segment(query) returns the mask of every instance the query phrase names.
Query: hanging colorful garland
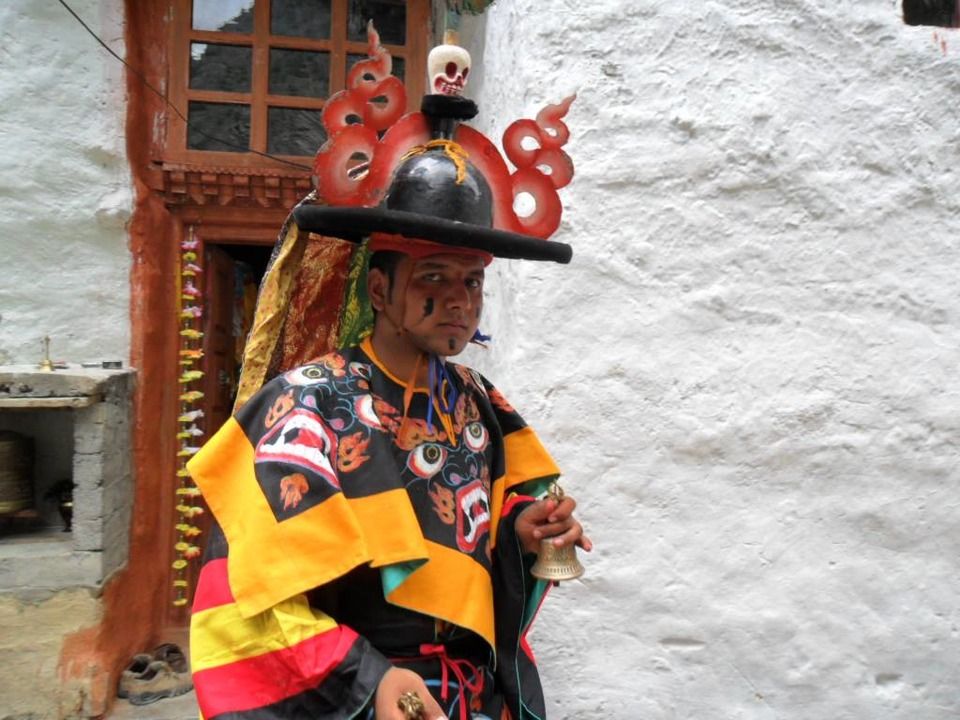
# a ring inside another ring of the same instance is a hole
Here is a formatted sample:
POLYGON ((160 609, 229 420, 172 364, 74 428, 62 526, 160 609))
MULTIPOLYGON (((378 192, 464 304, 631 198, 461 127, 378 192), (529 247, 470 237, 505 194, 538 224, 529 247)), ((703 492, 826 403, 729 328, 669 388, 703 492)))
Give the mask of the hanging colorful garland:
POLYGON ((188 573, 189 561, 200 557, 201 551, 196 542, 202 530, 194 524, 196 518, 204 513, 204 508, 200 506, 200 493, 186 469, 186 463, 200 448, 200 439, 205 433, 196 423, 203 417, 203 411, 194 407, 205 395, 196 386, 205 373, 197 367, 203 355, 202 344, 202 330, 203 302, 202 292, 197 285, 203 271, 198 256, 199 241, 190 226, 187 239, 181 243, 181 261, 178 298, 180 327, 179 336, 179 406, 177 438, 179 442, 176 498, 177 524, 177 540, 174 546, 177 556, 171 565, 174 570, 174 606, 181 607, 187 605, 189 588, 188 573))

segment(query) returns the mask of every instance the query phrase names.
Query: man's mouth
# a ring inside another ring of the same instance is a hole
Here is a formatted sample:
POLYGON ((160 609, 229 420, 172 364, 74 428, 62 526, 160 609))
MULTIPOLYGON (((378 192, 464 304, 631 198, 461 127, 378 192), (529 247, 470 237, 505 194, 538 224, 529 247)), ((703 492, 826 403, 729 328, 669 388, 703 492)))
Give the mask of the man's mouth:
POLYGON ((467 330, 467 326, 465 323, 461 323, 453 321, 440 323, 439 322, 438 327, 446 329, 453 330, 460 332, 464 332, 467 330))

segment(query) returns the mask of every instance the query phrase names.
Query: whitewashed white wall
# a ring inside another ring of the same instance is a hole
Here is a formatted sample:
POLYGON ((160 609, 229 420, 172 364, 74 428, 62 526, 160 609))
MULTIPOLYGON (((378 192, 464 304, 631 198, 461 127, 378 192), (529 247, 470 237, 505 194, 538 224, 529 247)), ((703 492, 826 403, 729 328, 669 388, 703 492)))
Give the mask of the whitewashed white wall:
MULTIPOLYGON (((39 362, 42 350, 41 337, 49 334, 53 359, 70 361, 125 360, 129 357, 130 258, 125 227, 131 211, 132 191, 124 140, 125 90, 123 66, 104 51, 63 6, 53 0, 4 0, 0 5, 0 175, 0 364, 39 362)), ((106 43, 123 56, 123 3, 119 0, 71 0, 70 5, 106 43)))
POLYGON ((533 640, 544 670, 550 719, 940 719, 960 717, 960 214, 960 35, 947 31, 947 55, 934 43, 931 28, 906 28, 893 0, 722 0, 718 2, 515 0, 499 2, 465 35, 485 66, 472 91, 482 108, 481 128, 499 135, 509 122, 577 91, 568 121, 577 176, 563 195, 567 211, 557 238, 576 247, 571 267, 501 262, 493 278, 486 325, 499 341, 477 364, 502 386, 554 450, 597 546, 584 579, 560 588, 542 612, 533 640))

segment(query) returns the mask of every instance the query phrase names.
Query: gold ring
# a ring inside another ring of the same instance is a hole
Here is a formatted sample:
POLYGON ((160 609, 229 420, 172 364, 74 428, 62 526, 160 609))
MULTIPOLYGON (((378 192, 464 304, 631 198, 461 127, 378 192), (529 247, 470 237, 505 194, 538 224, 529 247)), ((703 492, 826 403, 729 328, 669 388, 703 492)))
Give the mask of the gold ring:
POLYGON ((425 711, 425 706, 422 700, 416 691, 402 693, 396 704, 403 713, 406 720, 423 720, 425 711))

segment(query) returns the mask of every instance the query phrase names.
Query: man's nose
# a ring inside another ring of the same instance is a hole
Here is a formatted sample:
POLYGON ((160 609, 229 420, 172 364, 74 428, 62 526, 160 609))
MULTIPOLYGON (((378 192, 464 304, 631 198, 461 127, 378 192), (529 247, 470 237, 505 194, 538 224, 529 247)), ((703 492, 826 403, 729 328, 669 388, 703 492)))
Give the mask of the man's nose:
POLYGON ((447 307, 451 309, 461 309, 465 310, 470 309, 472 303, 469 289, 462 283, 452 283, 448 291, 446 298, 447 307))

